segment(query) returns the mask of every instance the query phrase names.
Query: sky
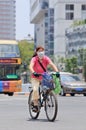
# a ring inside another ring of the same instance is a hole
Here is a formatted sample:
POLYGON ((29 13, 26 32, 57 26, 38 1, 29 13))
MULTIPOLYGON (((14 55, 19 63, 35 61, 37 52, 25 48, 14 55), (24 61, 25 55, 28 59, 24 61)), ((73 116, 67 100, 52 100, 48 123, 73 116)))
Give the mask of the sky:
POLYGON ((30 2, 29 4, 30 0, 16 0, 16 38, 17 40, 21 40, 27 38, 28 36, 29 33, 33 38, 34 36, 34 25, 30 23, 30 2))

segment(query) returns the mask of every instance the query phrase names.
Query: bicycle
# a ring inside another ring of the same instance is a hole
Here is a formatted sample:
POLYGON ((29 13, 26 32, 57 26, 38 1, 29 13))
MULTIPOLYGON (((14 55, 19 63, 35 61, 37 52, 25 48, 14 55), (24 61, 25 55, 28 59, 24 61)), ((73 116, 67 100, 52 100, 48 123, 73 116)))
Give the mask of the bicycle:
MULTIPOLYGON (((56 96, 53 91, 53 90, 55 86, 53 82, 52 87, 52 88, 48 86, 44 86, 41 81, 41 85, 39 87, 39 93, 38 108, 38 112, 33 112, 33 109, 34 105, 32 101, 32 95, 33 91, 32 89, 29 95, 28 102, 29 108, 29 112, 32 119, 37 119, 41 110, 41 109, 43 106, 46 114, 46 118, 47 116, 48 121, 53 121, 51 122, 55 121, 55 120, 57 116, 58 108, 58 104, 56 96)), ((45 80, 43 74, 41 74, 44 80, 45 80)), ((51 75, 52 77, 52 74, 51 75)))

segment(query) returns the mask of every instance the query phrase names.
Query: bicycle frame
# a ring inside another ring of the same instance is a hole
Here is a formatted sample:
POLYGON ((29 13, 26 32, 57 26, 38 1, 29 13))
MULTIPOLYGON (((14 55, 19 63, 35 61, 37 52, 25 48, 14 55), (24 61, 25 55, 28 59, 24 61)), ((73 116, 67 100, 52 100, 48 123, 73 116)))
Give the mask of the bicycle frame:
MULTIPOLYGON (((43 90, 41 90, 41 84, 39 87, 39 95, 40 99, 39 97, 40 107, 44 107, 43 106, 43 104, 46 99, 48 94, 51 90, 47 90, 46 92, 43 90)), ((42 108, 40 108, 40 109, 41 109, 42 108)))

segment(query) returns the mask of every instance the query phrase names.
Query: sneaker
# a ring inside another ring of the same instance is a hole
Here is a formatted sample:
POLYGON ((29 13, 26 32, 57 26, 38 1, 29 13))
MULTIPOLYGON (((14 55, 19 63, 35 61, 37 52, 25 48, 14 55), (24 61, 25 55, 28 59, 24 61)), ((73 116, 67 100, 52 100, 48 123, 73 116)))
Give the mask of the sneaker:
POLYGON ((32 112, 38 112, 38 106, 34 106, 32 110, 34 111, 32 112))

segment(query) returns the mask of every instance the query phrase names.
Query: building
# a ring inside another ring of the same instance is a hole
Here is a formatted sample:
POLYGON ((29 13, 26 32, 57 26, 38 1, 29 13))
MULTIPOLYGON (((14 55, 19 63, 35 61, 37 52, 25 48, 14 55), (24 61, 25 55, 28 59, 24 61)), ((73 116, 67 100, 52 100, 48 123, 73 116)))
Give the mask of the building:
MULTIPOLYGON (((37 44, 39 43, 44 44, 44 45, 46 48, 48 43, 48 50, 50 49, 49 47, 49 43, 47 42, 45 42, 45 36, 46 36, 48 41, 50 38, 51 37, 47 37, 48 35, 45 34, 49 34, 49 28, 47 33, 44 33, 47 28, 44 23, 45 23, 46 18, 45 15, 48 11, 49 9, 53 9, 54 24, 52 25, 54 26, 53 33, 52 37, 54 38, 52 43, 52 47, 54 55, 56 55, 58 57, 65 57, 66 55, 66 50, 65 33, 66 29, 70 26, 71 26, 72 23, 77 20, 86 19, 86 0, 30 0, 31 10, 30 18, 31 22, 31 23, 35 24, 35 43, 37 44), (45 2, 46 3, 47 1, 47 6, 46 6, 45 2), (54 34, 54 37, 53 36, 54 34)), ((47 21, 49 21, 49 17, 47 17, 47 21)), ((50 21, 51 23, 51 20, 50 21)))
POLYGON ((45 53, 48 55, 53 55, 54 51, 54 10, 53 8, 49 8, 49 0, 39 0, 41 1, 37 0, 30 0, 31 9, 30 18, 31 23, 35 24, 35 46, 39 45, 43 45, 45 48, 45 53))
POLYGON ((6 39, 11 40, 9 39, 14 40, 15 38, 15 0, 0 0, 0 39, 4 39, 4 40, 6 39))
POLYGON ((53 6, 55 14, 54 12, 54 30, 55 28, 54 37, 54 54, 58 55, 59 56, 64 56, 66 55, 66 51, 65 36, 65 31, 74 21, 84 19, 86 18, 86 0, 53 0, 55 1, 51 0, 49 1, 51 1, 50 5, 51 3, 51 6, 53 6))
POLYGON ((67 51, 66 55, 69 59, 70 58, 74 56, 78 57, 79 55, 79 50, 84 49, 86 49, 86 20, 85 20, 81 22, 81 25, 79 25, 73 26, 67 29, 66 32, 66 53, 67 51))

